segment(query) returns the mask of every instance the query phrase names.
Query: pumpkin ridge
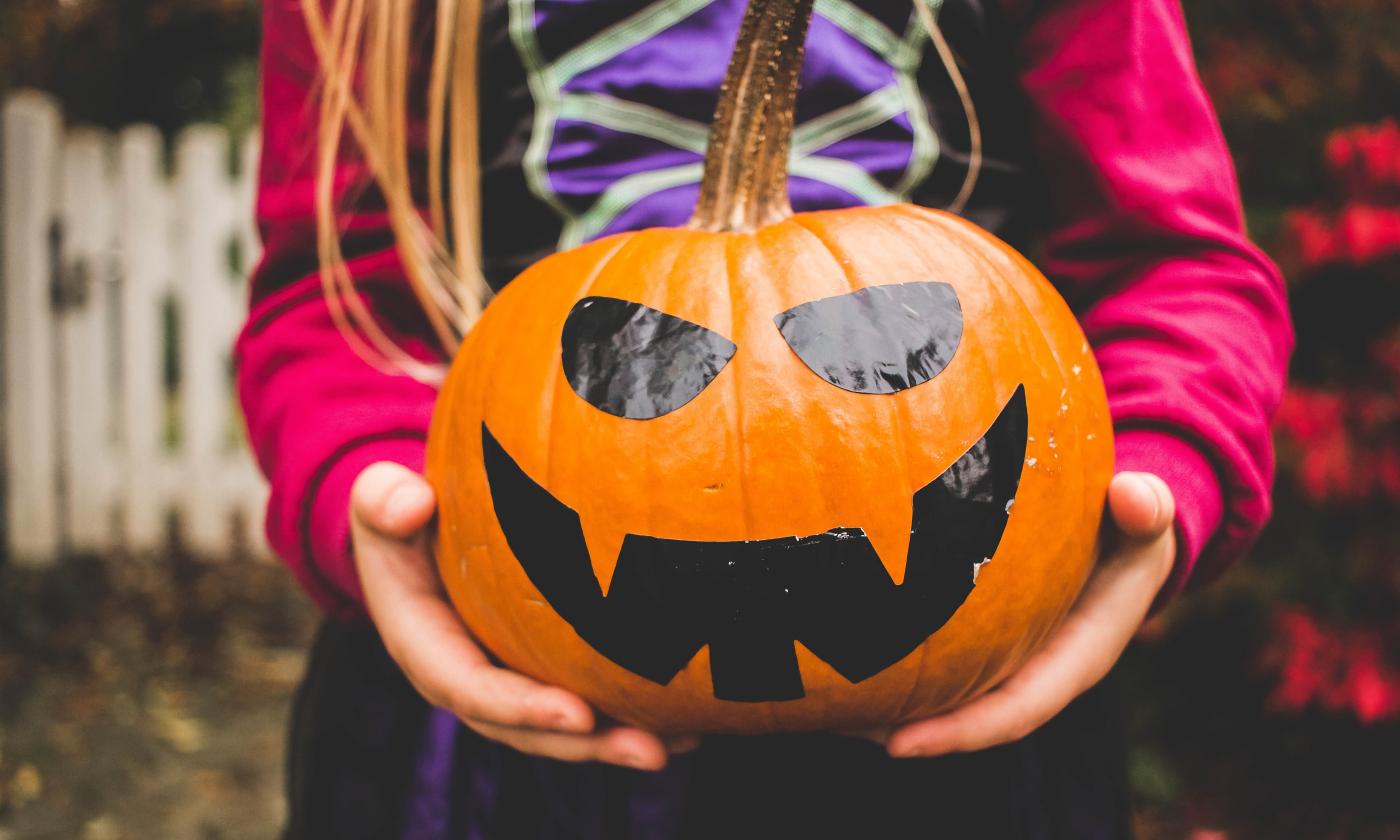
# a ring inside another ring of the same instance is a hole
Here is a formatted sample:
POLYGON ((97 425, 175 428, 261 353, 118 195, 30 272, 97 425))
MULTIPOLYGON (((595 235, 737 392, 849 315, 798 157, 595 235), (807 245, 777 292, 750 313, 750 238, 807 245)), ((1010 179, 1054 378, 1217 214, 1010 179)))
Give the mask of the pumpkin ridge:
MULTIPOLYGON (((614 271, 620 271, 620 266, 638 250, 658 237, 649 234, 654 232, 649 229, 624 234, 618 246, 607 253, 595 266, 572 299, 579 300, 592 295, 600 280, 614 271)), ((564 375, 557 375, 555 379, 555 387, 548 392, 549 406, 544 411, 550 417, 546 437, 549 442, 546 451, 546 462, 541 485, 547 487, 556 483, 554 469, 557 464, 557 440, 565 436, 553 434, 561 402, 575 397, 564 375)), ((591 533, 586 523, 593 515, 584 518, 582 500, 572 502, 574 509, 579 513, 585 534, 591 533)), ((610 587, 604 585, 602 578, 598 578, 598 583, 605 596, 610 587)), ((590 560, 593 564, 596 578, 598 559, 592 557, 590 544, 590 560)), ((604 560, 615 567, 617 559, 615 555, 604 560)), ((648 254, 648 262, 655 258, 648 254)))
MULTIPOLYGON (((1094 354, 1088 350, 1088 341, 1081 328, 1078 335, 1084 355, 1082 362, 1073 364, 1069 370, 1062 369, 1062 374, 1074 377, 1075 382, 1081 381, 1083 374, 1087 374, 1102 386, 1102 374, 1094 354), (1081 369, 1078 375, 1072 369, 1078 365, 1081 369)), ((1098 434, 1094 430, 1081 425, 1081 421, 1089 420, 1079 412, 1072 412, 1075 418, 1075 444, 1077 452, 1081 454, 1080 461, 1088 454, 1088 434, 1098 434)), ((1030 262, 1014 250, 1003 248, 1008 259, 1022 272, 1029 270, 1039 273, 1030 262)), ((1062 298, 1055 296, 1046 301, 1052 306, 1058 302, 1072 318, 1073 312, 1062 298)), ((1104 444, 1109 447, 1110 463, 1110 475, 1112 474, 1113 452, 1110 441, 1104 444)), ((1102 511, 1085 510, 1091 516, 1102 517, 1102 511)), ((1097 530, 1088 537, 1095 545, 1098 541, 1097 530)), ((1093 545, 1091 549, 1097 553, 1097 546, 1093 545)))
MULTIPOLYGON (((741 370, 745 365, 735 365, 735 375, 730 378, 730 397, 725 403, 734 440, 737 450, 736 460, 738 471, 736 484, 739 496, 739 506, 743 519, 743 532, 747 535, 754 533, 753 513, 750 508, 752 497, 747 483, 748 452, 745 439, 744 416, 742 404, 743 389, 740 385, 741 370)), ((731 324, 737 325, 739 314, 736 307, 735 282, 740 275, 737 264, 742 256, 740 252, 753 237, 725 236, 723 240, 725 254, 724 267, 725 275, 723 283, 719 284, 726 292, 731 324)))
MULTIPOLYGON (((988 259, 986 251, 996 241, 989 237, 974 236, 972 227, 962 219, 932 208, 900 206, 898 210, 906 210, 898 218, 915 228, 914 235, 903 237, 916 243, 924 241, 916 229, 932 223, 962 242, 961 253, 975 262, 985 275, 997 278, 998 282, 991 282, 986 285, 1005 306, 1014 306, 1026 321, 1037 328, 1023 331, 1028 339, 1042 348, 1054 362, 1054 370, 1062 380, 1068 374, 1054 344, 1046 334, 1044 326, 1000 265, 988 259)), ((1007 651, 994 669, 995 657, 986 657, 978 664, 976 678, 967 681, 958 693, 960 702, 971 688, 982 684, 988 673, 994 670, 998 673, 997 682, 1008 668, 1029 656, 1063 617, 1062 613, 1028 631, 1032 634, 1007 651)), ((1083 495, 1083 476, 1077 474, 1078 494, 1083 495)), ((1066 554, 1063 542, 1053 553, 1066 554)))
MULTIPOLYGON (((510 572, 492 564, 477 564, 487 566, 484 583, 491 591, 490 597, 476 593, 483 601, 497 606, 505 602, 503 595, 508 584, 504 579, 510 572)), ((497 617, 497 622, 506 624, 510 627, 506 632, 519 638, 523 616, 517 618, 512 611, 494 608, 489 611, 497 617), (502 620, 498 617, 506 613, 513 613, 502 620)), ((523 657, 528 663, 520 665, 520 670, 529 673, 545 673, 544 662, 532 648, 523 652, 523 657)), ((464 615, 464 622, 473 636, 481 637, 481 630, 471 626, 477 622, 467 621, 464 615)), ((488 382, 502 366, 490 364, 491 373, 488 382)), ((487 534, 483 541, 488 543, 488 553, 491 535, 487 534)), ((481 433, 477 432, 473 437, 479 442, 481 433)), ((461 582, 464 590, 466 578, 462 578, 461 582)), ((486 490, 487 499, 490 495, 489 486, 486 490)), ((451 424, 455 428, 459 425, 455 421, 451 424)), ((484 394, 488 392, 484 389, 479 392, 484 394)), ((517 650, 516 655, 522 656, 517 650)), ((438 399, 442 401, 442 394, 438 399)), ((484 403, 484 396, 480 399, 484 403)), ((477 589, 482 588, 478 584, 477 589)))
MULTIPOLYGON (((545 464, 538 471, 538 479, 542 486, 548 487, 555 482, 553 472, 556 462, 556 437, 552 432, 556 425, 560 403, 561 389, 569 389, 566 377, 562 376, 562 358, 557 365, 551 365, 554 375, 550 386, 541 389, 541 397, 547 397, 547 403, 540 415, 549 417, 544 429, 545 447, 545 464)), ((618 237, 617 245, 595 262, 585 279, 581 282, 578 293, 573 299, 578 300, 590 294, 597 281, 615 261, 619 261, 624 251, 630 252, 636 249, 639 239, 639 234, 629 233, 618 237)), ((495 365, 496 375, 504 375, 509 365, 495 365)))
MULTIPOLYGON (((845 279, 848 290, 853 291, 858 288, 852 280, 849 273, 841 263, 840 258, 832 252, 823 238, 811 225, 807 214, 796 214, 780 223, 785 227, 795 228, 813 239, 830 258, 845 279)), ((825 518, 832 523, 838 523, 842 516, 833 504, 829 494, 824 492, 821 496, 823 505, 825 509, 825 518)))
MULTIPOLYGON (((1004 299, 1009 298, 1023 312, 1026 319, 1038 328, 1033 331, 1036 337, 1045 347, 1054 361, 1059 380, 1069 381, 1070 372, 1059 352, 1055 342, 1051 341, 1036 311, 1026 301, 1018 284, 1009 282, 993 284, 996 294, 1004 299)), ((965 250, 997 276, 1005 274, 986 254, 987 247, 996 245, 996 240, 978 234, 975 229, 970 230, 959 227, 958 236, 973 245, 965 250)), ((1061 613, 1044 624, 1038 638, 1027 637, 1023 642, 1027 650, 1019 654, 1021 659, 1037 647, 1066 614, 1075 599, 1070 597, 1061 613)), ((1058 473, 1062 478, 1072 474, 1076 492, 1064 494, 1083 499, 1085 504, 1093 504, 1085 492, 1086 481, 1082 470, 1062 470, 1058 473)), ((1077 418, 1073 422, 1075 429, 1073 441, 1077 451, 1084 452, 1081 430, 1077 418)), ((1087 568, 1076 590, 1080 592, 1087 581, 1089 569, 1087 568)), ((1063 554, 1066 543, 1061 541, 1057 553, 1063 554)), ((1057 417, 1074 415, 1078 412, 1061 412, 1057 417)), ((1093 517, 1094 512, 1081 507, 1081 511, 1093 517)), ((1086 460, 1081 457, 1070 461, 1082 463, 1086 460)))
MULTIPOLYGON (((1026 301, 1017 284, 1009 281, 996 284, 995 293, 1004 298, 1009 298, 1022 310, 1027 320, 1039 329, 1032 331, 1035 337, 1045 346, 1054 362, 1059 379, 1069 381, 1070 372, 1054 341, 1050 340, 1042 323, 1036 312, 1026 301)), ((1083 497, 1083 476, 1080 470, 1061 470, 1060 475, 1073 475, 1075 483, 1080 486, 1074 488, 1076 492, 1067 495, 1083 497)), ((1000 275, 1005 275, 994 262, 988 259, 983 249, 974 249, 976 258, 990 269, 1000 275)), ((1082 450, 1080 432, 1077 421, 1073 421, 1074 429, 1073 444, 1077 450, 1082 450)), ((1067 417, 1075 412, 1061 412, 1055 417, 1067 417)))
MULTIPOLYGON (((688 258, 707 244, 705 235, 685 235, 677 248, 663 279, 648 284, 658 286, 665 294, 657 300, 665 303, 664 311, 675 312, 680 309, 672 304, 686 286, 677 278, 690 268, 691 262, 688 258)), ((648 486, 661 486, 655 471, 656 459, 650 455, 656 443, 652 436, 647 436, 647 476, 648 486)), ((660 534, 655 518, 657 512, 656 505, 647 507, 646 534, 660 534)), ((732 325, 727 331, 730 340, 735 341, 732 325)), ((732 357, 724 369, 736 367, 732 357)), ((735 357, 743 349, 736 348, 735 357)), ((716 377, 724 373, 722 369, 716 377)), ((703 396, 703 391, 696 398, 703 396)), ((712 328, 718 325, 708 325, 712 328)))
MULTIPOLYGON (((556 460, 554 446, 555 437, 552 433, 560 404, 559 387, 568 387, 557 365, 550 365, 553 372, 553 386, 541 388, 541 397, 548 403, 539 416, 548 418, 543 430, 545 441, 545 466, 539 471, 544 486, 548 486, 556 460)), ((523 623, 525 619, 525 611, 498 610, 509 614, 508 619, 512 626, 514 636, 523 646, 537 674, 548 674, 550 658, 540 653, 535 637, 523 623)), ((618 236, 617 244, 594 262, 580 291, 585 293, 620 253, 635 245, 637 239, 635 235, 618 236)), ((492 380, 485 393, 495 393, 496 379, 510 369, 509 365, 492 365, 493 373, 492 380)))
MULTIPOLYGON (((1087 431, 1080 426, 1080 411, 1066 411, 1061 414, 1073 427, 1072 444, 1078 457, 1067 459, 1073 463, 1083 463, 1087 456, 1084 436, 1087 431)), ((1072 375, 1053 342, 1049 341, 1043 329, 1038 332, 1049 347, 1058 369, 1061 379, 1069 382, 1072 375)), ((1075 492, 1068 495, 1085 500, 1086 505, 1092 503, 1085 492, 1087 482, 1083 470, 1062 470, 1061 474, 1073 473, 1076 486, 1075 492)), ((1040 327, 1040 320, 1034 313, 1015 283, 1008 283, 1011 295, 1032 321, 1040 327)), ((1056 626, 1066 613, 1061 613, 1048 627, 1056 626)), ((1094 516, 1095 512, 1081 507, 1083 515, 1094 516)), ((1086 576, 1077 589, 1081 590, 1087 581, 1087 571, 1086 576)))
MULTIPOLYGON (((910 687, 893 720, 900 721, 908 719, 919 709, 920 691, 923 685, 931 649, 934 645, 935 633, 918 648, 918 661, 913 673, 910 687)), ((960 366, 966 374, 966 368, 973 364, 968 357, 972 354, 985 372, 987 365, 983 347, 960 347, 962 361, 960 366)), ((890 232, 891 236, 902 240, 906 237, 893 223, 882 215, 875 216, 876 225, 890 232)), ((982 678, 990 664, 990 657, 982 657, 977 679, 970 681, 966 685, 982 684, 982 678)), ((945 373, 958 374, 953 365, 957 359, 956 354, 945 373)), ((921 253, 919 262, 931 264, 929 257, 921 253)), ((976 590, 975 584, 973 590, 969 595, 969 600, 975 596, 976 590)), ((901 411, 901 421, 907 417, 901 411)), ((954 454, 954 462, 960 456, 954 454)), ((899 205, 898 210, 907 205, 899 205)))
MULTIPOLYGON (((907 418, 904 403, 896 394, 888 406, 882 405, 881 415, 887 427, 893 426, 895 445, 899 453, 898 462, 905 465, 905 469, 899 471, 903 480, 900 489, 899 497, 911 499, 910 522, 912 527, 912 496, 923 484, 910 478, 907 468, 910 449, 904 429, 907 418)), ((841 243, 835 241, 826 229, 819 230, 801 213, 788 220, 814 237, 828 255, 845 281, 848 290, 852 292, 867 288, 854 274, 855 260, 841 243)), ((908 564, 907 545, 897 558, 886 559, 883 552, 876 551, 896 585, 902 584, 908 564), (902 572, 896 576, 890 565, 893 561, 902 572)))
MULTIPOLYGON (((927 224, 931 220, 947 231, 970 243, 972 247, 966 247, 959 249, 963 255, 979 263, 985 274, 1004 280, 1006 274, 996 264, 986 259, 983 242, 975 239, 968 239, 965 230, 970 224, 950 214, 930 208, 916 208, 920 210, 929 210, 939 215, 932 219, 915 216, 907 220, 917 225, 927 224)), ((1028 320, 1038 328, 1042 326, 1039 319, 1018 294, 1014 299, 1028 320)), ((1060 368, 1059 358, 1052 343, 1046 338, 1042 330, 1038 330, 1038 338, 1042 345, 1056 361, 1057 370, 1060 368)), ((1003 287, 1011 284, 1007 283, 990 283, 986 285, 1000 298, 1006 300, 1003 287)), ((901 238, 910 239, 916 243, 927 237, 916 236, 911 237, 902 234, 901 238)), ((997 394, 994 401, 1002 401, 1007 398, 997 394)), ((886 224, 892 220, 880 220, 886 224)))

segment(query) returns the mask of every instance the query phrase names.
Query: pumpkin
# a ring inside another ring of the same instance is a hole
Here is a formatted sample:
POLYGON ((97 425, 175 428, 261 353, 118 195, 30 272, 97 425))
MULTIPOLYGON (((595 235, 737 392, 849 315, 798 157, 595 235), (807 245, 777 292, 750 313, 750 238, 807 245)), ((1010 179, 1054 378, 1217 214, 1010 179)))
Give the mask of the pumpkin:
POLYGON ((436 553, 445 588, 469 630, 508 667, 578 693, 612 718, 664 732, 773 732, 884 726, 946 710, 985 691, 1014 670, 1060 622, 1090 572, 1112 460, 1111 428, 1101 377, 1073 313, 1039 272, 1007 244, 957 216, 909 205, 792 213, 785 173, 797 78, 812 0, 751 0, 717 110, 695 217, 686 228, 627 232, 551 256, 527 269, 495 298, 464 342, 439 395, 428 444, 427 473, 440 501, 436 553))

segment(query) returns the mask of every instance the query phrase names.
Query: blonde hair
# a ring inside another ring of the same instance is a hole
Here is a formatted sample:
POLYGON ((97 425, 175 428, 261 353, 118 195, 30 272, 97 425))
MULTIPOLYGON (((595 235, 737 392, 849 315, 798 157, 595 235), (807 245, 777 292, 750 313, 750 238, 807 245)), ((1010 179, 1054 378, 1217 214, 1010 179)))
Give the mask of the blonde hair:
MULTIPOLYGON (((321 0, 301 0, 301 7, 324 80, 320 99, 316 162, 317 243, 323 289, 333 321, 357 353, 380 369, 434 383, 442 380, 444 365, 415 359, 383 330, 356 292, 341 249, 335 193, 335 175, 347 128, 384 198, 396 244, 411 285, 440 344, 449 355, 455 352, 491 294, 481 270, 481 215, 477 59, 482 0, 437 0, 427 102, 427 219, 413 196, 408 129, 415 0, 330 0, 328 16, 321 0)), ((969 166, 959 193, 947 209, 956 213, 964 208, 980 172, 982 153, 980 127, 968 88, 926 0, 911 1, 958 93, 967 118, 970 142, 969 166)))
POLYGON ((447 125, 475 126, 477 118, 477 42, 481 0, 438 0, 427 104, 428 156, 428 219, 423 218, 413 194, 408 129, 414 3, 410 0, 333 0, 327 17, 319 0, 301 0, 302 9, 325 82, 320 98, 316 169, 317 242, 323 288, 334 321, 359 354, 383 369, 432 382, 442 379, 443 367, 412 357, 382 330, 355 290, 341 250, 334 179, 346 127, 382 193, 397 246, 409 281, 441 346, 451 354, 479 314, 489 291, 480 270, 479 138, 476 131, 446 131, 447 125))

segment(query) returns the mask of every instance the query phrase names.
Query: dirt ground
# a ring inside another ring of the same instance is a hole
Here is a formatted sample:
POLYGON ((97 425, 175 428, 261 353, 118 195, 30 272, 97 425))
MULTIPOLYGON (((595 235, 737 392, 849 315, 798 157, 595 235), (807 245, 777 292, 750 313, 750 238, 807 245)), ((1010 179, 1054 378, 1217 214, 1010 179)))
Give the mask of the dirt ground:
POLYGON ((159 558, 71 558, 52 570, 0 569, 0 840, 179 838, 218 840, 277 837, 282 824, 284 737, 291 700, 315 624, 315 612, 279 566, 232 560, 215 564, 168 556, 159 558))

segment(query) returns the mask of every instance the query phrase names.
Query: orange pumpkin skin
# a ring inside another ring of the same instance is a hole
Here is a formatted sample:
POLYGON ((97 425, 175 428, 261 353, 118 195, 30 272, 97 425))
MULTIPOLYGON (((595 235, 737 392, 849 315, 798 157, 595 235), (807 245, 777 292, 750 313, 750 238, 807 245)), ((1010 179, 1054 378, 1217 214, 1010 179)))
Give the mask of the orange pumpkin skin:
POLYGON ((621 234, 542 260, 519 276, 492 302, 458 354, 439 396, 428 445, 427 474, 439 497, 438 563, 450 598, 473 634, 508 667, 580 694, 609 717, 658 731, 754 733, 877 727, 928 716, 974 698, 1012 673, 1063 618, 1091 570, 1112 460, 1110 417, 1099 371, 1075 317, 1045 278, 1009 245, 954 215, 907 205, 803 213, 748 233, 660 229, 621 234), (950 619, 911 654, 855 684, 797 643, 804 697, 776 702, 735 702, 714 697, 706 647, 665 686, 639 676, 598 653, 554 610, 514 558, 497 519, 483 461, 482 423, 528 476, 579 515, 595 571, 605 590, 625 534, 699 541, 757 540, 862 527, 896 583, 902 580, 914 492, 941 474, 985 432, 1019 386, 1024 386, 1029 434, 1015 503, 994 557, 978 570, 974 589, 950 619), (774 326, 774 316, 799 304, 872 286, 923 280, 951 283, 964 311, 964 334, 946 369, 926 383, 891 394, 862 394, 839 389, 808 369, 774 326), (710 384, 683 407, 655 419, 633 420, 604 413, 575 394, 563 371, 559 337, 572 306, 587 294, 638 302, 709 328, 733 341, 738 350, 710 384))

